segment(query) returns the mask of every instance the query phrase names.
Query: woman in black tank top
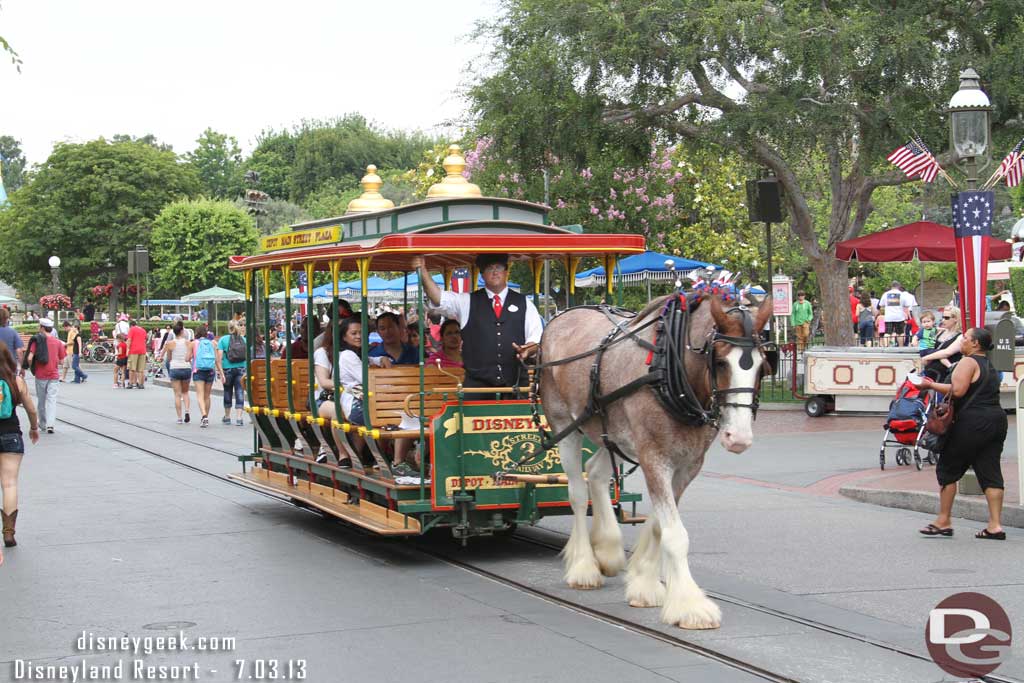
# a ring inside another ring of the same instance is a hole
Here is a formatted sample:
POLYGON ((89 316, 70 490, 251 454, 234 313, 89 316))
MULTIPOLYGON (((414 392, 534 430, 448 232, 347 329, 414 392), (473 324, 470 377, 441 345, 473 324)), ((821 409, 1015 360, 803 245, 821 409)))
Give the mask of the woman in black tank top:
POLYGON ((1005 533, 1001 525, 1001 513, 1004 485, 1000 462, 1007 431, 1007 417, 999 402, 1000 372, 994 369, 983 353, 992 348, 992 334, 983 328, 970 328, 961 338, 962 359, 955 367, 949 383, 937 383, 926 377, 923 388, 935 390, 953 401, 954 421, 947 435, 946 446, 936 467, 936 474, 940 489, 940 510, 935 521, 919 531, 927 536, 952 536, 951 513, 956 493, 956 484, 970 467, 974 470, 988 502, 989 518, 986 528, 976 534, 976 538, 1005 540, 1005 533))
MULTIPOLYGON (((25 409, 29 417, 31 442, 36 443, 39 437, 38 418, 35 404, 30 400, 23 400, 28 394, 28 390, 22 378, 18 376, 14 358, 4 342, 0 342, 0 380, 4 380, 0 387, 0 392, 9 393, 9 396, 0 396, 0 406, 11 406, 11 415, 0 419, 0 487, 2 487, 2 526, 3 546, 8 547, 16 546, 15 531, 18 512, 18 498, 17 479, 24 451, 24 444, 17 411, 19 405, 25 409)), ((0 550, 0 564, 3 564, 3 554, 0 550)), ((7 408, 0 408, 5 413, 7 408)))

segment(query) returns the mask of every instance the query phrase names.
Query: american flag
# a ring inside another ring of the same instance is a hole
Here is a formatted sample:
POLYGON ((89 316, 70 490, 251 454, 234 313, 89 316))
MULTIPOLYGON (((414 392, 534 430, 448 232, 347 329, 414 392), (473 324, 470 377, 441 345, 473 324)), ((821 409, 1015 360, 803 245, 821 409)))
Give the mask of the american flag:
POLYGON ((470 292, 470 273, 468 268, 458 268, 453 270, 452 275, 451 287, 453 292, 460 293, 466 293, 470 292))
POLYGON ((304 303, 299 303, 299 309, 302 315, 306 315, 306 297, 304 295, 306 290, 307 282, 306 276, 304 271, 300 271, 297 277, 298 285, 298 292, 300 296, 300 300, 304 303))
POLYGON ((940 169, 939 165, 920 137, 916 137, 890 154, 887 159, 905 173, 908 178, 919 176, 927 183, 933 182, 940 169))
POLYGON ((1021 151, 1024 146, 1024 138, 1022 138, 1006 157, 1003 159, 997 172, 998 177, 1004 177, 1008 187, 1015 187, 1020 183, 1024 172, 1024 152, 1021 151))
POLYGON ((994 193, 990 191, 966 191, 953 195, 952 202, 959 285, 964 305, 961 312, 964 328, 984 325, 984 320, 989 248, 994 209, 994 193))

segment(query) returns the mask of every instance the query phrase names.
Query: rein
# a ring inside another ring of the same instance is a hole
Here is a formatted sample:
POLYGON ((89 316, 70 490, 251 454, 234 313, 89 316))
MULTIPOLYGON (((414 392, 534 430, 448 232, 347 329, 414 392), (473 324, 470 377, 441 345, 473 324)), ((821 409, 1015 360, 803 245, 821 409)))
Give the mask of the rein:
POLYGON ((752 328, 752 317, 749 308, 739 305, 729 309, 726 314, 738 312, 742 320, 744 337, 735 337, 722 334, 714 326, 700 348, 693 348, 690 337, 691 316, 702 299, 690 300, 682 294, 668 298, 660 313, 635 329, 627 327, 636 314, 603 305, 585 307, 600 310, 613 324, 613 328, 596 348, 576 355, 536 365, 530 395, 533 421, 541 436, 542 450, 548 450, 593 417, 601 417, 603 446, 610 452, 636 465, 634 460, 625 455, 608 434, 606 409, 608 405, 631 394, 645 386, 651 386, 659 401, 671 416, 684 424, 718 428, 722 407, 749 408, 756 417, 759 402, 756 388, 734 388, 718 389, 713 349, 716 343, 726 343, 744 350, 739 365, 747 370, 753 365, 752 352, 763 345, 752 328), (590 374, 590 394, 586 409, 570 424, 554 435, 542 427, 538 402, 541 370, 594 356, 590 374), (647 374, 606 394, 601 393, 600 381, 602 356, 610 347, 628 339, 649 352, 648 361, 650 368, 647 374), (685 351, 693 351, 706 357, 711 390, 707 405, 698 397, 686 374, 685 351), (748 393, 753 395, 750 405, 725 400, 729 395, 748 393), (654 345, 640 338, 636 334, 652 326, 656 326, 654 345))

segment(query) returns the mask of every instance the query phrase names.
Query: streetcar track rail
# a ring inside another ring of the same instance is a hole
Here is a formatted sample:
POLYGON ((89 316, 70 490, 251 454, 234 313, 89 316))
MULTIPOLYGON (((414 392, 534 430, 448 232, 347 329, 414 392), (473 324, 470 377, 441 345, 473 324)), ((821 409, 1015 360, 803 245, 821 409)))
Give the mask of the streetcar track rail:
MULTIPOLYGON (((889 642, 879 640, 863 634, 847 630, 818 621, 755 603, 733 596, 712 591, 704 592, 713 599, 795 623, 806 627, 825 632, 925 662, 934 662, 930 657, 889 642)), ((513 540, 559 552, 563 549, 556 544, 524 536, 521 531, 511 536, 513 540)), ((991 683, 1022 683, 1017 679, 1004 678, 993 674, 974 679, 991 683)), ((547 528, 538 528, 543 532, 568 538, 567 534, 547 528)))
MULTIPOLYGON (((423 543, 413 541, 417 551, 436 560, 519 591, 571 611, 704 657, 710 660, 766 680, 782 683, 801 683, 796 679, 776 673, 716 650, 670 634, 558 596, 433 549, 423 547, 423 543)), ((708 596, 717 600, 844 638, 917 660, 932 663, 931 658, 903 647, 770 607, 725 594, 707 591, 708 596)), ((162 460, 270 499, 308 513, 338 521, 336 518, 280 495, 251 488, 227 477, 166 455, 146 447, 63 418, 57 420, 84 431, 130 447, 162 460)), ((235 457, 237 453, 138 424, 73 404, 61 403, 62 407, 84 412, 137 429, 235 457)), ((522 543, 560 552, 563 548, 557 544, 526 536, 520 531, 509 537, 522 543)), ((1020 680, 991 674, 971 679, 988 683, 1024 683, 1020 680)), ((563 532, 538 526, 538 532, 567 537, 563 532)), ((342 525, 346 529, 362 533, 357 527, 342 525)))

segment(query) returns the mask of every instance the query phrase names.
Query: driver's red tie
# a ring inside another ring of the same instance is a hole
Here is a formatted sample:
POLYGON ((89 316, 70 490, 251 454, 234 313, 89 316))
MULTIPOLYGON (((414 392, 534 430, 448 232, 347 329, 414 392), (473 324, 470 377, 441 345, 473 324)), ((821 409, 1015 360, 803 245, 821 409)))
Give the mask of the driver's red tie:
POLYGON ((500 318, 502 310, 502 303, 499 295, 495 295, 493 298, 495 318, 500 318))

